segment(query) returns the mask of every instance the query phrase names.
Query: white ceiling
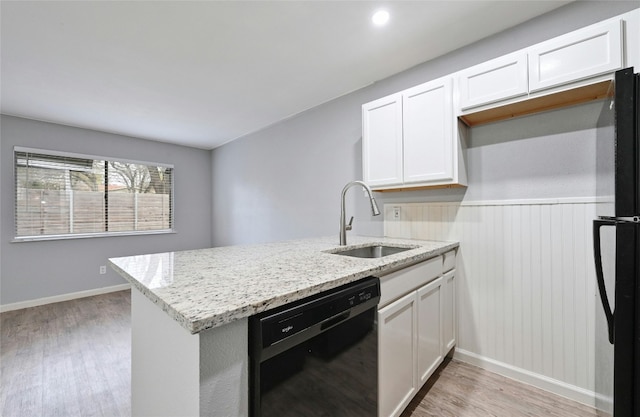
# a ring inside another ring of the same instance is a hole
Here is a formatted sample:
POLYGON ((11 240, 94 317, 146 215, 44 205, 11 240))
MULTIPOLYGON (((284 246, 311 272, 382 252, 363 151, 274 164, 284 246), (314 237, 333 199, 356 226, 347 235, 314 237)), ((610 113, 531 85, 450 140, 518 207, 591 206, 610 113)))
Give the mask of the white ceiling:
POLYGON ((431 59, 564 5, 570 1, 476 1, 124 1, 15 1, 1 1, 1 113, 207 149, 215 147, 431 59), (382 28, 372 26, 370 16, 382 6, 392 14, 389 24, 382 28))

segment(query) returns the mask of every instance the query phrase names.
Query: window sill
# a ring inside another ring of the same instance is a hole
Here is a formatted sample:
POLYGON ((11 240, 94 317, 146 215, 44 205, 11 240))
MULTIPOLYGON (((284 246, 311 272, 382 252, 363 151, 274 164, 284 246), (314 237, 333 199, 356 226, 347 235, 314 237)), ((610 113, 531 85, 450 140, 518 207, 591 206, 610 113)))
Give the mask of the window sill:
POLYGON ((173 234, 177 233, 175 229, 168 229, 164 230, 144 231, 105 232, 101 233, 70 234, 60 235, 25 236, 16 237, 10 242, 15 243, 19 243, 37 241, 66 240, 73 239, 99 238, 108 237, 135 236, 155 235, 166 234, 173 234))

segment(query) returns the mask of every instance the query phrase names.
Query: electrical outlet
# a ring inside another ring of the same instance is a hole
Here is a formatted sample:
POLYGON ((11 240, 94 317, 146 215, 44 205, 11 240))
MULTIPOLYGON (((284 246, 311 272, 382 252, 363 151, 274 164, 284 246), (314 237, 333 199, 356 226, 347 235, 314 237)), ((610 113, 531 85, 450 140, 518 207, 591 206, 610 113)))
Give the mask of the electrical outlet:
POLYGON ((399 220, 400 218, 401 208, 399 207, 394 207, 393 210, 393 217, 395 220, 399 220))
POLYGON ((99 273, 102 274, 106 274, 106 266, 103 265, 99 267, 99 273))

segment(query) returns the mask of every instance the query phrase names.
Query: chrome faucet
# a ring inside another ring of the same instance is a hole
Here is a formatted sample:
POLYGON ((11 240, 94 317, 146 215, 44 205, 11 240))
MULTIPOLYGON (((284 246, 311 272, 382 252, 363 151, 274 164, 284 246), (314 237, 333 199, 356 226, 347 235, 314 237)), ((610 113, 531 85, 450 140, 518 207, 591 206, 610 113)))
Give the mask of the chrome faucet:
POLYGON ((346 230, 352 230, 353 215, 351 218, 348 225, 346 224, 345 207, 345 199, 346 193, 348 189, 355 185, 360 185, 364 188, 367 193, 369 197, 373 216, 376 216, 380 214, 380 212, 376 202, 372 194, 372 191, 368 185, 361 181, 351 181, 343 188, 341 196, 341 206, 340 229, 340 245, 346 245, 346 230))

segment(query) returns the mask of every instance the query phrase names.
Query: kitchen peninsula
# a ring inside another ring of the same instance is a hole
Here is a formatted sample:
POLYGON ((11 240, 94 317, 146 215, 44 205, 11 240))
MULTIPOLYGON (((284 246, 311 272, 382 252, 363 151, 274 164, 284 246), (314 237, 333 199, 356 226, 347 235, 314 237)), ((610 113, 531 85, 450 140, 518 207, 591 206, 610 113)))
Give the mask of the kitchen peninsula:
POLYGON ((459 243, 380 238, 350 237, 350 248, 381 244, 412 248, 403 252, 380 258, 366 259, 335 255, 340 248, 334 238, 309 239, 257 245, 215 248, 124 257, 110 259, 110 265, 132 285, 132 415, 248 416, 248 364, 247 317, 368 276, 379 276, 443 254, 458 247, 459 243))

